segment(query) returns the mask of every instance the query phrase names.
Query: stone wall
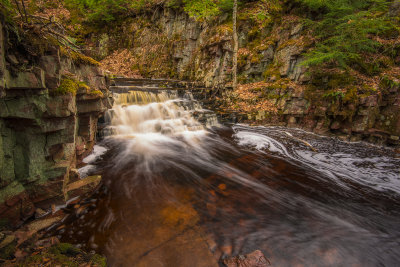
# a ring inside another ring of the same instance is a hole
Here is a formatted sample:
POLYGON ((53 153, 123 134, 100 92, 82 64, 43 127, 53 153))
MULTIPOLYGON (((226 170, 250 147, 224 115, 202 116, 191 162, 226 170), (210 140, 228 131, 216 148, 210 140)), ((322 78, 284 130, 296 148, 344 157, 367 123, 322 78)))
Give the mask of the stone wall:
POLYGON ((65 197, 63 188, 70 182, 70 175, 76 177, 76 165, 82 157, 89 153, 94 145, 98 117, 111 106, 111 97, 108 91, 105 77, 97 67, 82 64, 78 65, 69 58, 61 56, 58 49, 52 48, 36 58, 35 62, 28 62, 25 56, 18 51, 3 48, 9 40, 4 39, 5 30, 0 24, 0 45, 1 49, 0 62, 0 195, 0 218, 6 218, 12 225, 16 226, 32 215, 37 207, 48 208, 50 204, 63 201, 65 197), (83 83, 76 93, 57 93, 56 91, 65 75, 83 83))

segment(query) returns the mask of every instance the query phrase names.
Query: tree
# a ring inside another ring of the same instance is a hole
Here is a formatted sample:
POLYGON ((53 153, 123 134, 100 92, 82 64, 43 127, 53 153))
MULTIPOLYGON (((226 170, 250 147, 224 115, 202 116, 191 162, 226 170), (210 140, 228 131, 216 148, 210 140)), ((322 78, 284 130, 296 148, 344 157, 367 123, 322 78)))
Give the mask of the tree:
POLYGON ((237 9, 238 3, 237 5, 237 0, 234 0, 233 11, 233 41, 234 45, 233 52, 233 65, 232 69, 233 77, 232 85, 235 90, 237 86, 237 71, 238 51, 238 43, 237 24, 237 9))

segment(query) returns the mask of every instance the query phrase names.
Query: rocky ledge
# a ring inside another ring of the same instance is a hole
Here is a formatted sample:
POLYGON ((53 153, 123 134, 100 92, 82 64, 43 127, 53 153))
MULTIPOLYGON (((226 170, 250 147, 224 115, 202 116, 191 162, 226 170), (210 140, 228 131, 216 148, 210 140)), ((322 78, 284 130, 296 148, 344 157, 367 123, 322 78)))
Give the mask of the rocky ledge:
POLYGON ((79 62, 61 53, 59 48, 50 47, 41 55, 36 57, 35 61, 27 62, 26 57, 20 51, 11 49, 7 47, 9 43, 7 30, 0 24, 0 216, 3 225, 10 227, 17 227, 34 214, 36 209, 48 210, 52 204, 65 201, 68 197, 67 186, 79 178, 76 168, 82 158, 90 152, 94 146, 97 129, 97 120, 112 104, 112 98, 107 88, 106 78, 94 62, 79 62))

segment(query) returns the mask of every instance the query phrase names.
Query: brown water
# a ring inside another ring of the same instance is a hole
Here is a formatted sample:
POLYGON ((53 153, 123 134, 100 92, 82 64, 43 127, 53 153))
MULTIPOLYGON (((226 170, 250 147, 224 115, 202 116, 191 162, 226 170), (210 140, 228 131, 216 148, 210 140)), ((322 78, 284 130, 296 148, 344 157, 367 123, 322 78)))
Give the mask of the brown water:
POLYGON ((110 266, 218 266, 218 261, 227 256, 248 253, 260 248, 273 266, 399 266, 400 252, 400 161, 392 151, 361 143, 347 143, 293 129, 278 127, 252 127, 244 125, 223 126, 216 124, 215 118, 193 101, 185 100, 170 100, 178 96, 169 94, 147 97, 135 93, 135 98, 120 95, 113 110, 109 112, 108 135, 95 150, 102 152, 87 159, 89 165, 81 170, 82 174, 103 174, 103 186, 90 198, 83 201, 78 209, 71 209, 71 214, 65 222, 66 227, 56 232, 63 240, 107 255, 110 266), (207 129, 194 118, 201 116, 209 123, 207 129))

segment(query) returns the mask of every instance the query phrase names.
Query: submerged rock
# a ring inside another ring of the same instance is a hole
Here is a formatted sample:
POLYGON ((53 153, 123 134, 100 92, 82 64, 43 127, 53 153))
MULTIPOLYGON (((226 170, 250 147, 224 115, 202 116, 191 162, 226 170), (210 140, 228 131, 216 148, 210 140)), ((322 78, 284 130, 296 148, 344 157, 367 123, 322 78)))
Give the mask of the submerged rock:
POLYGON ((257 250, 253 252, 246 255, 241 255, 233 257, 228 258, 222 261, 228 267, 263 267, 270 266, 270 262, 268 260, 260 250, 257 250))

